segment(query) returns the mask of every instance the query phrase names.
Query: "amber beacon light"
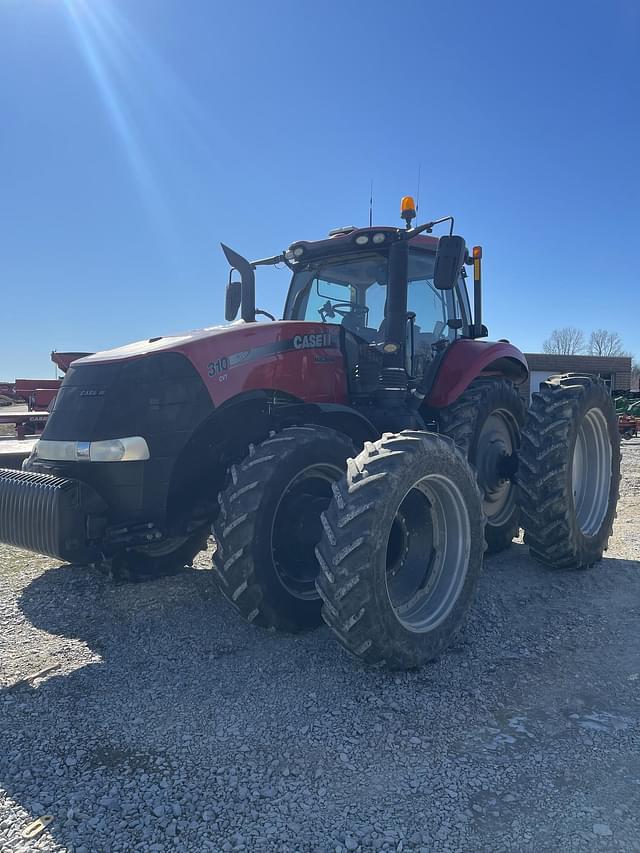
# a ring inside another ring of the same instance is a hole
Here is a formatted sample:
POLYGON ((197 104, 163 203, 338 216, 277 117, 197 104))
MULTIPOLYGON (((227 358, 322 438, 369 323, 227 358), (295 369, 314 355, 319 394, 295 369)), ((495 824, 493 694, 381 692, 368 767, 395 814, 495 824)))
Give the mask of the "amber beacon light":
POLYGON ((413 197, 409 196, 404 196, 401 201, 401 216, 405 221, 408 229, 410 227, 410 223, 417 216, 416 206, 413 197))

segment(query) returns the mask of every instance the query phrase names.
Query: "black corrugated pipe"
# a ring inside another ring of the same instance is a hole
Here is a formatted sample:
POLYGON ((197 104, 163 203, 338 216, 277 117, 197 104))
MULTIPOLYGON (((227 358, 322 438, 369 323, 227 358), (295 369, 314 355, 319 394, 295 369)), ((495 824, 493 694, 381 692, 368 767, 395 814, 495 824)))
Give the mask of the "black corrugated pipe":
POLYGON ((386 344, 396 344, 397 350, 392 353, 385 352, 384 359, 385 366, 394 367, 404 367, 404 363, 407 332, 407 301, 408 279, 408 241, 400 240, 390 246, 389 257, 389 274, 388 291, 385 311, 386 329, 386 344))

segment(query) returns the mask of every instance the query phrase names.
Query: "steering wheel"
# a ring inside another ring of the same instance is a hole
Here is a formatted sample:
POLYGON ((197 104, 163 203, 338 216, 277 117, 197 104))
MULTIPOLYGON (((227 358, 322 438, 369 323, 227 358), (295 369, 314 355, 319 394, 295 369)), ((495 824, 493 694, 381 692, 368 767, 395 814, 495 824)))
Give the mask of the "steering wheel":
POLYGON ((337 315, 343 318, 358 313, 364 315, 366 324, 366 317, 368 314, 368 307, 363 305, 359 305, 349 302, 340 302, 332 303, 328 300, 319 310, 323 322, 326 321, 327 317, 331 319, 337 315))

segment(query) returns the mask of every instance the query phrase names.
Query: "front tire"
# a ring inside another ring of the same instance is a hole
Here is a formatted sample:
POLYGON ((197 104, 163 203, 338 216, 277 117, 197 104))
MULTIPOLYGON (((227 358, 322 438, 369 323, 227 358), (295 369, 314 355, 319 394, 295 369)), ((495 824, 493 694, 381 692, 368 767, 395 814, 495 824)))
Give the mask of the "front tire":
POLYGON ((523 435, 520 459, 519 484, 525 540, 533 556, 553 568, 587 568, 601 560, 611 535, 619 494, 620 468, 620 441, 614 403, 603 382, 593 377, 568 374, 551 378, 541 384, 539 393, 534 394, 523 435))
POLYGON ((321 623, 321 602, 314 586, 318 568, 313 549, 321 534, 320 516, 332 497, 332 484, 343 476, 347 457, 354 453, 353 444, 347 436, 324 426, 294 426, 272 434, 262 443, 250 446, 248 457, 230 469, 231 481, 219 497, 221 511, 213 527, 217 547, 213 558, 217 582, 223 594, 245 619, 257 626, 294 633, 316 627, 321 623))
POLYGON ((349 652, 370 664, 383 664, 392 669, 415 669, 439 654, 451 643, 471 605, 482 564, 484 548, 484 522, 480 493, 471 466, 452 440, 434 433, 407 431, 397 434, 386 434, 374 443, 367 442, 363 451, 354 459, 349 458, 346 477, 333 486, 334 498, 323 516, 323 534, 316 551, 321 570, 316 584, 324 603, 322 615, 340 643, 349 652))
POLYGON ((209 532, 205 527, 187 536, 170 539, 119 554, 110 560, 110 571, 113 578, 119 581, 140 582, 178 574, 193 565, 193 561, 197 554, 206 549, 209 532))
POLYGON ((439 432, 451 437, 466 455, 478 474, 478 482, 483 494, 483 506, 487 521, 485 531, 488 553, 497 553, 506 549, 519 532, 519 512, 515 479, 521 431, 525 423, 526 409, 524 402, 514 384, 509 379, 476 379, 452 405, 441 411, 439 418, 439 432))

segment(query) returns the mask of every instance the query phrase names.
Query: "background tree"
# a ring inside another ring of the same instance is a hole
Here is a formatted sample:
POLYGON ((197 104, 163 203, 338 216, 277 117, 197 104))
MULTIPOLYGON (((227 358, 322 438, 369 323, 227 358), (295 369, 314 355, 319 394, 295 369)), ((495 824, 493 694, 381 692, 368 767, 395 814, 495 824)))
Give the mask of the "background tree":
POLYGON ((625 350, 621 337, 617 332, 604 329, 597 329, 592 331, 589 340, 588 349, 589 355, 608 357, 616 357, 630 355, 625 350))
POLYGON ((640 362, 635 359, 632 361, 631 380, 631 388, 634 390, 640 390, 640 362))
POLYGON ((549 336, 543 343, 543 351, 550 354, 571 355, 579 354, 583 352, 585 347, 585 339, 582 331, 574 327, 564 327, 559 329, 554 329, 549 336))

